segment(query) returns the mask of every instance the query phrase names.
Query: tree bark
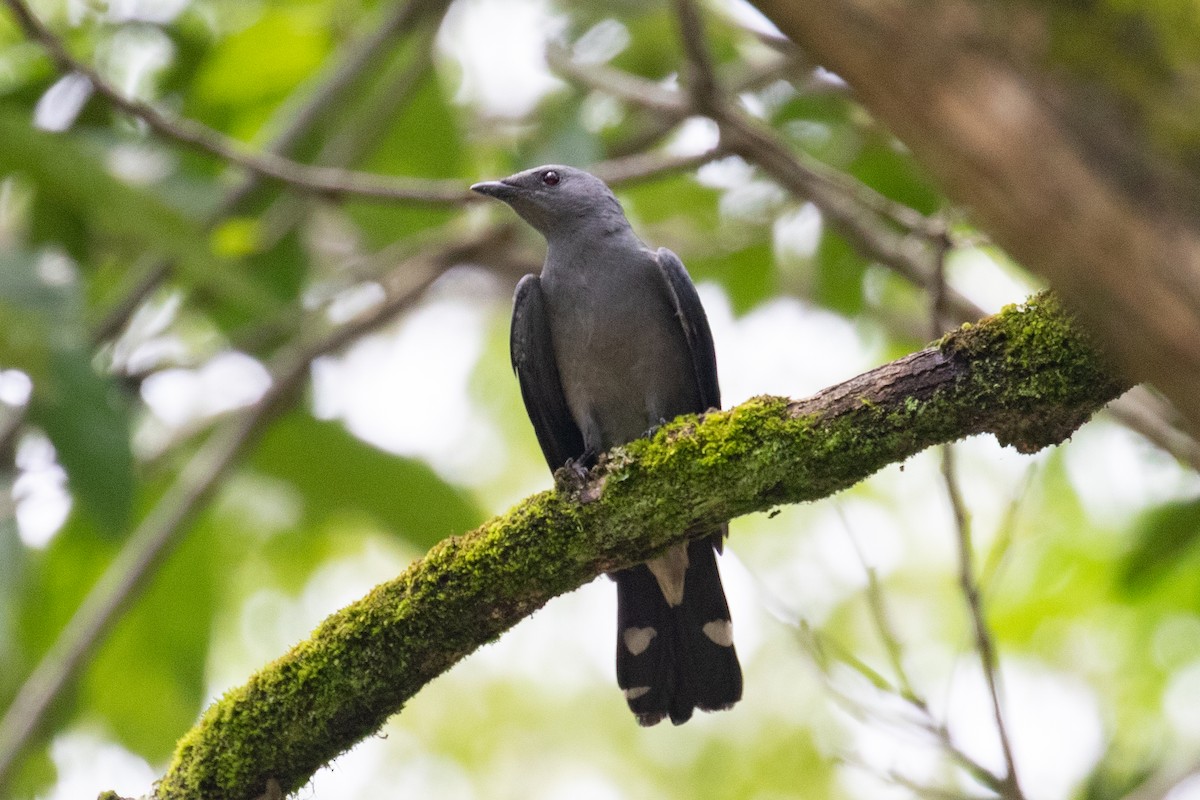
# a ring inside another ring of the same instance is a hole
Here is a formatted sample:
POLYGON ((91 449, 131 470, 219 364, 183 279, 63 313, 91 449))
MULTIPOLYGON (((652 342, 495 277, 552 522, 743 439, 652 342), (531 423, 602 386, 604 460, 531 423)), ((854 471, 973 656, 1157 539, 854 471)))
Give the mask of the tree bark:
POLYGON ((1061 441, 1124 388, 1051 295, 1039 295, 1026 304, 959 330, 930 347, 800 401, 761 396, 733 409, 677 419, 648 438, 611 451, 584 481, 560 470, 558 487, 528 499, 474 531, 442 542, 400 576, 327 619, 309 638, 213 705, 179 744, 172 765, 154 793, 161 800, 241 800, 296 790, 321 766, 376 730, 428 681, 550 600, 608 571, 637 563, 686 536, 686 531, 773 506, 825 497, 929 446, 988 431, 1026 453, 1061 441))
POLYGON ((1140 4, 965 0, 825 0, 811 4, 789 0, 751 0, 787 35, 851 84, 859 99, 909 147, 950 196, 968 208, 999 245, 1050 282, 1096 336, 1124 375, 1153 383, 1200 429, 1200 46, 1200 8, 1193 3, 1140 4))

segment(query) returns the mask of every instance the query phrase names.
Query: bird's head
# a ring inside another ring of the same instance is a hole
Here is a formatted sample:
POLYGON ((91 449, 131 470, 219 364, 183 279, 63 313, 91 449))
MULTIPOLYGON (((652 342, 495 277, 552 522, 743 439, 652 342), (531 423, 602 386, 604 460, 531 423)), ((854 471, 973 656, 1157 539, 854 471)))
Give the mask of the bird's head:
POLYGON ((517 214, 548 239, 571 234, 584 230, 622 230, 628 227, 623 211, 609 187, 597 177, 577 168, 561 165, 543 165, 499 180, 477 183, 470 187, 473 191, 501 200, 511 206, 517 214))

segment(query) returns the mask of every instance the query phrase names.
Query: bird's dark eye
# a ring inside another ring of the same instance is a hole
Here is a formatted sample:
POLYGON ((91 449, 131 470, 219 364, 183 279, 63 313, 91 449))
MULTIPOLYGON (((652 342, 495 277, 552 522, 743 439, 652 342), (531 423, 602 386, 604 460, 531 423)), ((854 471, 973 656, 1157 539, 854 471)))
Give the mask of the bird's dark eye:
POLYGON ((555 170, 548 170, 542 174, 541 179, 544 184, 548 186, 556 186, 560 181, 560 176, 555 170))

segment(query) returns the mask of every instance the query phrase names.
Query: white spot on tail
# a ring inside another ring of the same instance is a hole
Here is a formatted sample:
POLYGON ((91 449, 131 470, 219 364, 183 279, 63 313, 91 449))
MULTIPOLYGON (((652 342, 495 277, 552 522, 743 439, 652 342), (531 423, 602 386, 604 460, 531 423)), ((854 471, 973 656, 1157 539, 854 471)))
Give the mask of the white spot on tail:
POLYGON ((625 646, 632 655, 637 656, 644 652, 650 645, 653 638, 657 635, 657 631, 651 627, 638 628, 636 627, 629 627, 623 633, 623 639, 625 646))
POLYGON ((669 606, 676 607, 683 603, 685 578, 689 563, 687 547, 686 543, 673 546, 660 556, 645 563, 654 576, 669 606))
POLYGON ((733 634, 732 623, 728 620, 714 620, 707 623, 703 626, 702 631, 706 637, 716 644, 723 647, 732 647, 733 643, 733 634))
POLYGON ((638 687, 633 687, 624 690, 624 695, 627 701, 633 701, 645 695, 651 691, 651 687, 647 686, 642 686, 638 687))

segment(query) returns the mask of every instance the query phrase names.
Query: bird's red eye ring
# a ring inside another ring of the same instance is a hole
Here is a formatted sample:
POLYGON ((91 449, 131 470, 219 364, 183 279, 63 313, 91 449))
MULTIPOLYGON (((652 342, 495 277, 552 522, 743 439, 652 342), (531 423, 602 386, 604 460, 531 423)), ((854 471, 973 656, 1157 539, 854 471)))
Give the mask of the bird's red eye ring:
POLYGON ((555 170, 548 170, 542 174, 541 179, 544 184, 548 186, 556 186, 560 181, 560 176, 555 170))

